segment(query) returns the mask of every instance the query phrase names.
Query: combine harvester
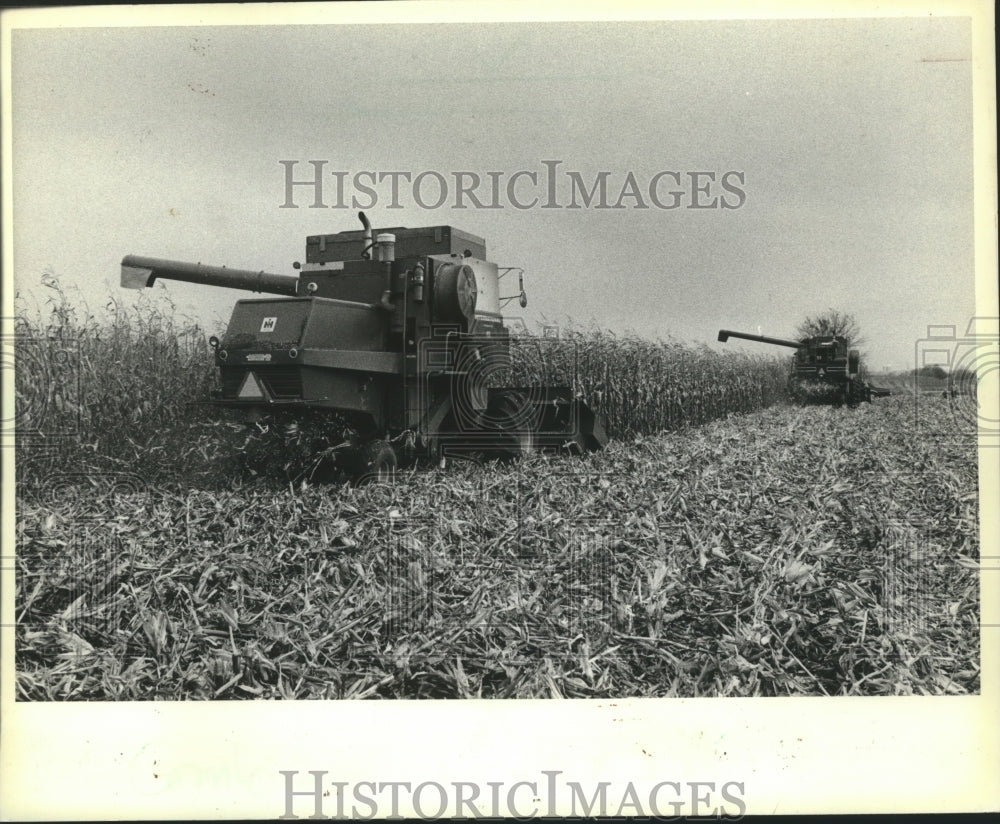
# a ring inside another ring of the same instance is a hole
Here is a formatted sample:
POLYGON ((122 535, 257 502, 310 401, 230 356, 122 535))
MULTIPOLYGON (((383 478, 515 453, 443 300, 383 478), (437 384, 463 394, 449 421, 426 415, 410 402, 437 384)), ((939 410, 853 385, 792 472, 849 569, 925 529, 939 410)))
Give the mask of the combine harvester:
POLYGON ((849 349, 847 340, 838 336, 817 336, 795 341, 725 330, 719 330, 718 337, 719 342, 726 342, 730 337, 788 347, 795 349, 789 379, 789 393, 796 402, 818 401, 855 406, 862 401, 871 402, 873 397, 883 397, 891 394, 889 390, 876 387, 861 378, 860 352, 855 349, 849 349))
POLYGON ((440 458, 452 453, 473 452, 496 456, 521 454, 537 448, 564 448, 576 451, 601 449, 608 441, 602 421, 566 386, 493 386, 510 363, 510 335, 501 315, 501 300, 528 303, 521 281, 518 296, 500 298, 499 279, 510 271, 486 260, 485 240, 449 226, 373 230, 364 213, 358 214, 364 229, 306 238, 306 264, 295 263, 296 276, 233 269, 129 255, 122 260, 121 285, 128 288, 150 287, 159 278, 286 296, 237 301, 223 339, 211 338, 222 387, 210 403, 242 411, 247 422, 289 441, 308 437, 316 454, 357 478, 392 474, 401 456, 440 458))

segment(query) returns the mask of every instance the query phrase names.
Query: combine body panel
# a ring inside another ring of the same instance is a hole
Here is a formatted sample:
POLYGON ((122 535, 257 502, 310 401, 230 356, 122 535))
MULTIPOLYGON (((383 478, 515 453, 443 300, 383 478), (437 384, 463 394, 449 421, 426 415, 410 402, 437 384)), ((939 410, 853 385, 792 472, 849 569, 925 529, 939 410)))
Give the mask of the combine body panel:
MULTIPOLYGON (((600 449, 608 442, 601 420, 565 387, 494 387, 490 378, 510 364, 510 338, 501 313, 500 268, 486 259, 485 240, 448 226, 373 231, 364 214, 359 214, 365 230, 307 237, 305 262, 298 277, 128 255, 122 260, 122 286, 133 288, 151 286, 156 279, 169 279, 287 296, 238 300, 223 339, 212 338, 222 386, 214 405, 245 410, 247 421, 271 424, 284 433, 298 433, 305 418, 345 427, 337 452, 340 462, 361 474, 395 465, 397 447, 410 455, 442 456, 449 449, 515 454, 535 448, 600 449)), ((331 431, 317 440, 327 452, 338 436, 331 431)))
POLYGON ((860 353, 855 349, 850 349, 848 341, 840 336, 816 336, 797 341, 724 330, 720 330, 718 337, 719 342, 726 342, 730 337, 787 347, 795 349, 789 377, 789 391, 793 398, 800 401, 815 400, 856 405, 862 400, 871 402, 873 396, 881 396, 889 394, 886 390, 879 389, 866 382, 861 375, 860 353))

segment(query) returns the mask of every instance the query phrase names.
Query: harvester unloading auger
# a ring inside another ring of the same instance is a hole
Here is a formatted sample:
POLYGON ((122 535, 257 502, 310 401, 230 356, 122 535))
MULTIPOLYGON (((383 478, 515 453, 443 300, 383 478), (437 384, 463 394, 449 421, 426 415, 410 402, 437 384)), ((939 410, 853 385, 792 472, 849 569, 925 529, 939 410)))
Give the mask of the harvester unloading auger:
POLYGON ((863 401, 871 402, 872 398, 889 395, 889 391, 871 385, 861 375, 860 352, 849 348, 848 340, 839 336, 816 336, 796 341, 725 330, 719 330, 718 337, 719 342, 725 342, 731 337, 786 347, 795 349, 789 380, 789 393, 797 401, 816 400, 847 404, 853 406, 863 401))
POLYGON ((499 282, 505 270, 486 260, 485 240, 449 226, 373 230, 363 212, 359 214, 364 230, 307 237, 305 265, 294 264, 301 274, 292 276, 133 256, 122 259, 121 284, 129 288, 143 288, 160 278, 287 296, 237 301, 223 339, 211 338, 222 386, 210 403, 243 411, 248 422, 289 439, 300 438, 308 428, 314 450, 357 477, 388 474, 396 468, 400 452, 408 458, 466 452, 511 456, 539 448, 565 448, 576 451, 601 449, 608 441, 602 421, 566 386, 495 386, 498 375, 511 366, 510 336, 501 316, 501 300, 519 299, 526 306, 523 282, 513 298, 500 298, 499 282))

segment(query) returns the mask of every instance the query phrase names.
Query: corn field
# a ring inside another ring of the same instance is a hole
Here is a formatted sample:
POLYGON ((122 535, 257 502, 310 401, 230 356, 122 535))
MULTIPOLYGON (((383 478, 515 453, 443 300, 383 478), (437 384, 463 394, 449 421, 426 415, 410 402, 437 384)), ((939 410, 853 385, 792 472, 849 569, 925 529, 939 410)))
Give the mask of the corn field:
POLYGON ((406 470, 390 483, 292 486, 276 478, 239 476, 233 469, 243 430, 199 404, 216 384, 205 332, 152 300, 128 307, 113 300, 97 314, 70 300, 53 279, 51 300, 43 308, 20 307, 15 339, 18 424, 15 584, 17 697, 22 700, 453 698, 564 698, 829 695, 965 695, 979 693, 979 510, 975 425, 949 400, 927 395, 916 427, 912 397, 890 397, 854 409, 784 404, 785 363, 587 329, 562 329, 558 338, 518 336, 511 371, 525 382, 569 383, 607 419, 612 442, 601 452, 579 456, 534 454, 507 464, 464 462, 406 470))
POLYGON ((48 277, 43 281, 51 291, 44 307, 30 307, 20 300, 14 326, 15 376, 19 482, 32 482, 54 469, 74 468, 79 472, 126 468, 142 472, 150 467, 150 455, 171 451, 181 464, 192 445, 188 437, 192 426, 209 421, 200 405, 217 384, 206 334, 197 324, 177 318, 169 302, 142 297, 130 307, 112 296, 98 314, 63 290, 56 278, 48 277))
POLYGON ((755 357, 733 352, 717 353, 705 346, 695 347, 671 340, 650 341, 636 336, 618 336, 600 329, 559 329, 559 338, 515 337, 512 352, 516 382, 527 379, 543 385, 571 385, 590 407, 605 417, 609 436, 619 437, 673 430, 690 425, 699 425, 731 413, 751 412, 787 399, 788 363, 773 357, 755 357))
MULTIPOLYGON (((80 469, 127 468, 165 478, 212 470, 206 463, 225 461, 225 444, 239 445, 229 419, 203 404, 218 383, 207 331, 178 317, 164 296, 143 297, 130 305, 111 297, 97 314, 62 290, 57 278, 47 278, 51 295, 44 308, 20 306, 15 328, 16 400, 24 448, 19 453, 19 478, 25 483, 54 468, 74 465, 80 469)), ((731 413, 746 413, 786 400, 787 362, 776 359, 718 352, 669 340, 653 341, 572 326, 560 330, 558 338, 516 334, 512 339, 513 383, 570 385, 594 410, 604 416, 610 437, 629 437, 699 425, 731 413)))

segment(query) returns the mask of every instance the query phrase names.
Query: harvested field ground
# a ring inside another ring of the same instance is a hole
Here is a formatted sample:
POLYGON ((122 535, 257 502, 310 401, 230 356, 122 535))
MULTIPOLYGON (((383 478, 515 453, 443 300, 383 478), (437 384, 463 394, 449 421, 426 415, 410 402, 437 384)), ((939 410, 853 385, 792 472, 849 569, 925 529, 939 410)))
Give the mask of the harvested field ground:
POLYGON ((712 696, 963 694, 979 692, 979 555, 975 436, 943 398, 922 400, 918 427, 912 397, 890 397, 856 408, 778 406, 675 431, 614 441, 604 452, 579 458, 539 455, 506 465, 456 464, 405 472, 392 485, 292 487, 273 481, 234 482, 215 470, 214 432, 191 433, 185 473, 147 486, 133 476, 65 473, 19 488, 17 568, 17 696, 23 700, 712 696))

